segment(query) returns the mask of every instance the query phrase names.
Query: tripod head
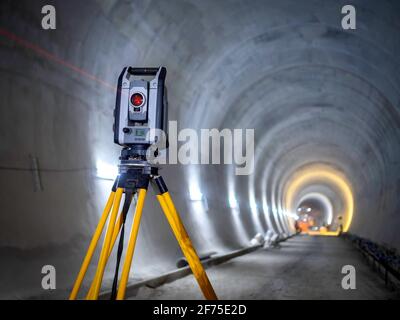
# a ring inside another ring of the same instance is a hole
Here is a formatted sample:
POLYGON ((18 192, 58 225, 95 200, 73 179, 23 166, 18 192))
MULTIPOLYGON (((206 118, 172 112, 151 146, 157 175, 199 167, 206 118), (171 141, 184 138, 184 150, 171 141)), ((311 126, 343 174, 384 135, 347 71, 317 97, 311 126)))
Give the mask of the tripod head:
POLYGON ((167 148, 166 137, 167 122, 168 120, 167 112, 168 106, 166 89, 165 85, 166 71, 166 67, 148 68, 143 68, 125 67, 120 74, 118 81, 118 87, 114 112, 114 142, 119 145, 123 146, 120 159, 124 161, 129 160, 136 160, 147 161, 147 152, 151 146, 155 146, 152 156, 158 157, 159 149, 167 148))

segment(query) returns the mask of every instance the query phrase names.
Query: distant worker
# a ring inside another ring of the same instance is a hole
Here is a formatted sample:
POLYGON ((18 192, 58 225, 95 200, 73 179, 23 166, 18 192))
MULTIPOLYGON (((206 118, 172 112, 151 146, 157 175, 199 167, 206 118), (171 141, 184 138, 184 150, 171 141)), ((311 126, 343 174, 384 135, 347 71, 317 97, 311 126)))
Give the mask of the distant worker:
POLYGON ((339 230, 338 236, 339 234, 339 236, 342 235, 343 231, 342 216, 339 216, 338 218, 339 224, 339 228, 338 228, 339 230))
POLYGON ((295 227, 296 233, 300 233, 302 231, 297 220, 295 222, 295 227))

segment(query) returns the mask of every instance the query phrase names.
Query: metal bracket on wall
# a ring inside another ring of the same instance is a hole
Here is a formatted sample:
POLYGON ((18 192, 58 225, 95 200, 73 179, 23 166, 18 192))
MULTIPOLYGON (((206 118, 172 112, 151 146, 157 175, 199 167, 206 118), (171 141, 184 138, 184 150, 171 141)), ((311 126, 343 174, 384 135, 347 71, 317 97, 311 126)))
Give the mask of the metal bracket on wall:
POLYGON ((30 158, 30 162, 32 175, 34 188, 34 192, 39 192, 43 191, 43 188, 40 175, 40 171, 38 163, 38 158, 34 156, 30 155, 29 158, 30 158))

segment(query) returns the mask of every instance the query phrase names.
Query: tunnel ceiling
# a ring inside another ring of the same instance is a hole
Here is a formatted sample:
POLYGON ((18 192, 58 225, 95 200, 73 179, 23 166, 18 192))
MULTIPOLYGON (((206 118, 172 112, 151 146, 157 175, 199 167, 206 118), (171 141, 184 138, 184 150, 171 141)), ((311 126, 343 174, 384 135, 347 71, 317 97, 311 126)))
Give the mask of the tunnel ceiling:
MULTIPOLYGON (((2 1, 1 20, 1 87, 9 94, 3 98, 11 108, 2 108, 3 137, 1 163, 2 167, 27 167, 29 154, 36 154, 44 170, 42 174, 51 199, 46 208, 40 195, 31 193, 28 197, 39 221, 47 219, 49 224, 70 226, 49 231, 29 215, 27 205, 8 202, 5 207, 23 212, 22 217, 40 236, 28 232, 23 240, 11 240, 11 232, 24 233, 27 227, 21 222, 1 235, 3 243, 26 246, 43 244, 49 238, 59 243, 85 233, 94 223, 93 213, 103 202, 88 191, 97 186, 97 180, 84 170, 94 168, 98 158, 116 165, 119 148, 112 143, 111 131, 116 78, 124 65, 164 65, 168 68, 169 109, 170 120, 178 120, 178 128, 246 128, 255 130, 254 174, 248 176, 235 176, 233 166, 175 166, 165 174, 173 178, 171 184, 179 203, 187 208, 188 191, 194 183, 207 199, 207 218, 199 224, 212 233, 203 244, 231 245, 268 230, 287 235, 293 232, 293 217, 299 201, 311 193, 318 193, 330 200, 335 220, 348 204, 334 179, 311 178, 297 189, 289 204, 287 192, 303 168, 325 168, 326 172, 333 172, 345 182, 353 200, 353 217, 349 224, 350 232, 400 246, 400 234, 388 225, 399 224, 400 94, 400 6, 398 1, 352 1, 357 10, 357 30, 341 29, 341 7, 347 3, 341 1, 286 1, 221 1, 151 1, 93 0, 81 2, 53 1, 58 11, 58 29, 44 33, 37 21, 43 1, 2 1), (58 208, 66 187, 73 203, 58 208), (244 230, 241 235, 226 230, 224 223, 232 220, 231 225, 244 230), (21 99, 20 92, 36 106, 31 110, 21 99), (70 175, 55 175, 53 171, 70 170, 70 175), (11 122, 16 123, 20 131, 8 130, 11 122), (56 217, 49 213, 56 210, 64 214, 56 217), (228 205, 233 196, 238 205, 228 205), (14 10, 17 14, 9 17, 8 10, 14 10), (30 121, 18 123, 22 116, 30 121), (29 47, 21 38, 35 45, 29 47), (11 38, 4 29, 17 36, 11 38)), ((188 214, 187 221, 196 225, 198 216, 188 214)), ((29 176, 19 173, 17 181, 28 181, 29 176)), ((18 192, 16 186, 8 189, 7 197, 18 192)), ((12 177, 10 171, 1 171, 6 180, 12 177)), ((4 222, 11 220, 11 213, 1 216, 4 222)), ((204 236, 199 234, 195 237, 201 242, 204 236)))

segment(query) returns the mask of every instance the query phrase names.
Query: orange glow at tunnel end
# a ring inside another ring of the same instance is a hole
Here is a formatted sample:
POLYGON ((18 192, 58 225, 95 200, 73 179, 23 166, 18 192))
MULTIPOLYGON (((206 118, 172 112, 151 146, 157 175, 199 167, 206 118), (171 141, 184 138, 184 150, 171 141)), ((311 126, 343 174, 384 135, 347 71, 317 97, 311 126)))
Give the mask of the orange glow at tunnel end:
MULTIPOLYGON (((349 229, 353 218, 354 208, 354 201, 353 192, 350 184, 344 175, 339 171, 331 166, 319 164, 314 164, 301 169, 291 176, 286 185, 286 191, 284 194, 284 202, 285 210, 289 212, 295 212, 296 208, 293 207, 297 204, 294 203, 296 196, 303 188, 316 182, 321 183, 319 182, 330 184, 339 190, 343 203, 344 207, 342 212, 337 213, 337 216, 341 215, 343 218, 343 232, 347 232, 349 229)), ((322 232, 315 231, 307 233, 311 235, 323 235, 334 236, 339 234, 339 232, 334 232, 330 231, 322 232)))

